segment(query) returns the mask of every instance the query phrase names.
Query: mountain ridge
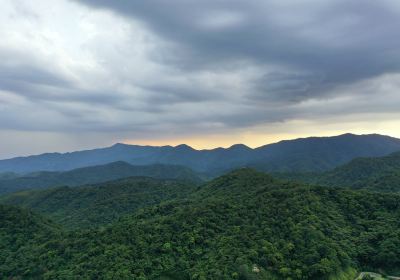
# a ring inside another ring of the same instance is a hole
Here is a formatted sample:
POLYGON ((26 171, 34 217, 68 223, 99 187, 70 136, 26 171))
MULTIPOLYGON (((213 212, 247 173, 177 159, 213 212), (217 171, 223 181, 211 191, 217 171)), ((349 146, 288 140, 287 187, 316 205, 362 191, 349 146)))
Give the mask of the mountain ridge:
POLYGON ((198 175, 189 168, 181 166, 173 165, 156 164, 140 166, 136 165, 132 165, 123 161, 118 161, 103 165, 99 165, 79 168, 67 171, 38 171, 21 176, 0 178, 0 194, 8 193, 28 189, 42 189, 50 187, 68 186, 73 187, 81 185, 101 183, 114 180, 137 176, 142 176, 160 179, 174 179, 189 182, 197 185, 203 181, 198 175))
POLYGON ((400 151, 400 139, 388 136, 376 134, 357 135, 349 133, 330 137, 312 137, 287 140, 261 146, 253 149, 243 144, 235 144, 228 148, 221 148, 197 150, 185 144, 174 146, 143 146, 118 143, 109 147, 65 153, 48 153, 37 155, 0 160, 0 172, 30 173, 36 171, 65 171, 82 167, 105 164, 117 161, 124 161, 134 165, 169 164, 186 166, 199 173, 205 173, 211 176, 216 176, 236 168, 245 167, 253 167, 265 171, 323 171, 331 169, 347 162, 357 157, 372 156, 383 156, 393 152, 400 151))

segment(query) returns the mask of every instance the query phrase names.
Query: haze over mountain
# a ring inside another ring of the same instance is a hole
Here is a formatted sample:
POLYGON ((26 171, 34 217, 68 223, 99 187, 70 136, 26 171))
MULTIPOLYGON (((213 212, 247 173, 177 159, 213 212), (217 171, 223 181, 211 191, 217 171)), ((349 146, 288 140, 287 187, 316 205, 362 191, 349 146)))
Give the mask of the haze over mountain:
POLYGON ((368 157, 383 156, 396 151, 400 151, 400 139, 375 134, 367 135, 344 134, 339 136, 329 137, 314 137, 283 141, 253 149, 243 145, 235 145, 229 148, 218 148, 210 150, 196 150, 186 145, 157 147, 153 146, 144 146, 121 144, 116 144, 110 147, 62 154, 58 153, 53 153, 9 159, 0 161, 0 172, 7 172, 26 173, 38 171, 63 171, 83 167, 106 164, 117 161, 123 161, 136 165, 165 164, 181 165, 192 169, 197 172, 212 176, 221 174, 231 169, 247 166, 251 166, 264 171, 321 171, 328 170, 358 157, 368 157))

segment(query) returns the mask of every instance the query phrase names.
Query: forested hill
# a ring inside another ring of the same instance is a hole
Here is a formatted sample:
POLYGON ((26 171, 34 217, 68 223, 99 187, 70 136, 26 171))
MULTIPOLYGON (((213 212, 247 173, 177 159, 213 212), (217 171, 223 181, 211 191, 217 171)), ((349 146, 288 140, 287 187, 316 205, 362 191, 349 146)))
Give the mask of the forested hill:
POLYGON ((142 177, 134 177, 104 183, 95 185, 90 185, 78 187, 61 187, 42 190, 31 190, 14 193, 4 196, 0 196, 0 203, 20 206, 34 210, 49 217, 68 228, 85 228, 108 224, 124 215, 131 214, 137 210, 146 206, 155 205, 167 200, 187 197, 197 186, 193 183, 185 183, 180 181, 170 180, 164 180, 142 177))
POLYGON ((117 161, 124 161, 134 165, 171 164, 185 166, 197 172, 211 176, 220 175, 232 169, 251 166, 264 171, 298 172, 311 171, 325 171, 346 163, 357 157, 370 157, 383 156, 400 150, 400 139, 379 135, 363 135, 345 134, 340 136, 330 137, 313 137, 293 140, 283 141, 253 149, 241 144, 224 149, 220 148, 209 150, 196 150, 186 145, 180 145, 175 147, 167 146, 159 147, 117 144, 107 148, 75 152, 66 154, 52 153, 27 157, 22 157, 0 161, 0 172, 7 172, 26 173, 38 171, 64 171, 82 167, 105 164, 117 161))
POLYGON ((382 192, 400 192, 400 153, 398 152, 385 157, 369 158, 360 158, 353 160, 349 163, 327 172, 319 173, 296 173, 292 174, 288 173, 284 174, 275 174, 279 177, 294 180, 315 184, 327 186, 346 187, 357 189, 365 189, 382 192))
POLYGON ((26 189, 41 189, 50 187, 65 186, 74 186, 98 183, 124 178, 136 176, 142 176, 163 179, 174 179, 189 182, 196 185, 202 182, 202 179, 194 172, 190 169, 186 167, 174 165, 165 165, 159 164, 144 166, 134 166, 124 162, 114 162, 109 164, 76 169, 64 172, 38 172, 20 176, 13 175, 9 175, 4 178, 0 178, 0 194, 9 193, 26 189))
POLYGON ((375 158, 361 158, 354 160, 348 164, 344 165, 324 174, 318 183, 333 186, 347 186, 358 189, 365 188, 372 190, 390 192, 400 192, 400 153, 395 153, 385 157, 375 158))
POLYGON ((15 242, 8 234, 16 230, 13 223, 7 223, 2 231, 1 238, 7 240, 12 252, 0 255, 0 275, 9 277, 59 279, 79 277, 90 279, 102 278, 107 279, 308 279, 354 279, 355 269, 392 271, 400 268, 400 196, 395 194, 373 193, 332 188, 312 187, 294 183, 284 183, 264 174, 248 169, 240 169, 219 178, 197 189, 185 199, 166 202, 143 209, 104 228, 69 232, 60 231, 56 234, 49 234, 46 242, 35 242, 43 235, 39 233, 28 242, 23 238, 15 242))
POLYGON ((17 207, 0 205, 0 279, 43 279, 44 273, 41 266, 35 266, 40 262, 37 258, 40 256, 36 250, 41 246, 38 244, 45 244, 51 240, 55 240, 54 236, 62 233, 61 227, 48 220, 48 219, 31 211, 17 207))

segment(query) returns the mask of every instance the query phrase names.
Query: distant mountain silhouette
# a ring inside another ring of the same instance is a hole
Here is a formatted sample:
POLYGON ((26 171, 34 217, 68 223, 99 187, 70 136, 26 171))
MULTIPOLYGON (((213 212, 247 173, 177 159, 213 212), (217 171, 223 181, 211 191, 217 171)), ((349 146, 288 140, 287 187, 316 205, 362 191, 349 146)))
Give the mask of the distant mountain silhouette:
POLYGON ((400 150, 400 139, 375 134, 365 135, 344 134, 339 136, 329 137, 314 137, 283 141, 253 149, 241 144, 235 145, 228 148, 218 148, 210 150, 196 150, 186 145, 154 147, 122 144, 118 143, 110 147, 62 154, 58 153, 50 153, 39 155, 9 159, 0 161, 0 172, 7 172, 26 173, 38 171, 64 171, 82 167, 105 164, 117 161, 124 161, 134 165, 167 164, 181 165, 192 169, 197 172, 213 176, 221 174, 229 170, 240 167, 254 167, 262 171, 300 172, 325 171, 346 163, 357 157, 370 157, 383 156, 400 150))

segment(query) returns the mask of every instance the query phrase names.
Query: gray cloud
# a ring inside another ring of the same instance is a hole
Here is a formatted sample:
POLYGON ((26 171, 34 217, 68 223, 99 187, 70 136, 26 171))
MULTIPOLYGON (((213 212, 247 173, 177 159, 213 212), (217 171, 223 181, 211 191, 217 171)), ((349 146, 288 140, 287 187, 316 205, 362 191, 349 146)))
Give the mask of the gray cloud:
POLYGON ((243 59, 259 64, 278 64, 324 78, 322 82, 324 87, 350 83, 385 73, 399 71, 400 65, 399 47, 400 43, 396 28, 400 23, 399 10, 394 1, 364 1, 362 5, 356 1, 326 1, 322 4, 318 1, 300 1, 298 5, 290 1, 156 1, 106 1, 81 0, 80 2, 96 7, 110 9, 126 16, 139 19, 165 40, 172 41, 174 47, 179 51, 163 53, 167 62, 174 63, 186 69, 192 69, 216 67, 224 67, 231 61, 243 59), (223 24, 223 18, 229 15, 238 17, 237 22, 223 24), (218 21, 219 16, 222 23, 213 27, 207 26, 207 21, 218 21))

